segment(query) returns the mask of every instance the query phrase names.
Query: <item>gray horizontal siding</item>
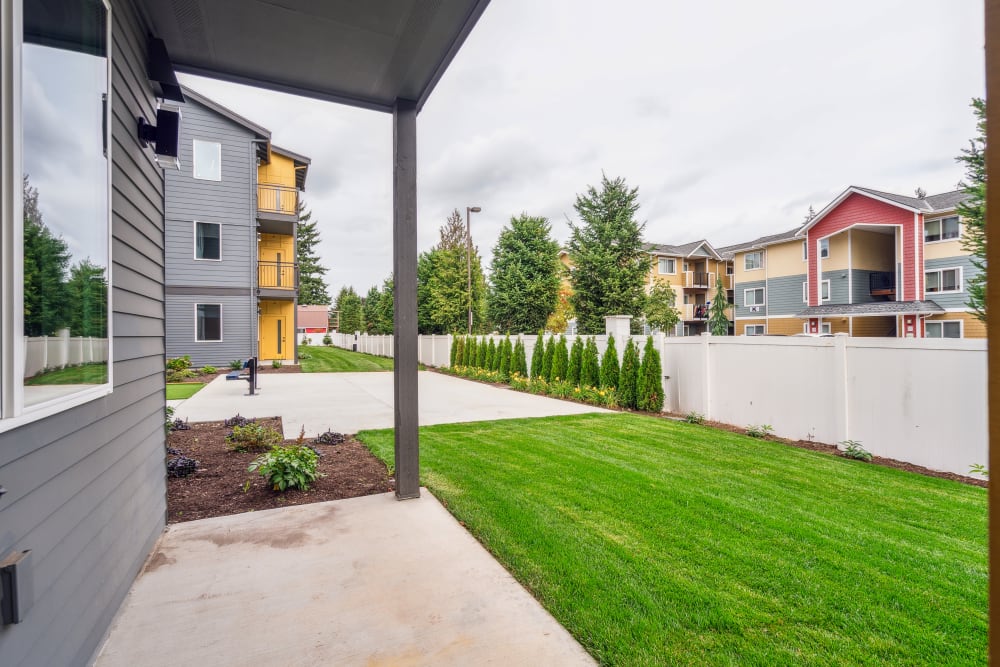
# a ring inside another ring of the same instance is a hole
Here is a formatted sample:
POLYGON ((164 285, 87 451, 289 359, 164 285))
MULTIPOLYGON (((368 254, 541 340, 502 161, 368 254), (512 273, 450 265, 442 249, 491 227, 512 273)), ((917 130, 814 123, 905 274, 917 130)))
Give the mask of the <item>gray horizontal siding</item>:
POLYGON ((167 294, 166 299, 166 331, 167 341, 166 354, 168 358, 190 355, 193 366, 199 367, 207 365, 225 368, 233 359, 245 359, 252 356, 256 341, 256 305, 251 306, 251 296, 188 295, 167 294), (222 342, 195 342, 195 307, 197 303, 222 304, 222 342))
POLYGON ((847 269, 823 272, 823 280, 830 280, 830 299, 822 302, 829 304, 849 304, 850 288, 847 269))
POLYGON ((871 295, 870 284, 870 278, 871 274, 879 272, 867 270, 854 269, 851 274, 852 276, 852 286, 851 284, 852 299, 851 303, 866 303, 885 300, 885 298, 876 298, 871 295))
MULTIPOLYGON (((762 308, 760 312, 756 313, 751 313, 744 303, 744 290, 767 286, 764 280, 736 283, 735 294, 735 317, 759 317, 763 318, 766 314, 766 308, 762 308)), ((767 301, 768 295, 765 288, 765 304, 767 301)))
POLYGON ((87 665, 165 522, 163 353, 164 349, 163 280, 163 177, 150 152, 135 141, 135 116, 154 117, 155 103, 145 75, 146 31, 128 0, 113 0, 112 155, 112 262, 114 391, 110 395, 0 435, 0 481, 9 491, 0 501, 0 554, 31 548, 34 570, 34 603, 23 623, 0 630, 0 664, 7 665, 87 665))
POLYGON ((802 285, 806 280, 806 274, 786 276, 767 279, 767 314, 771 316, 788 315, 795 315, 801 312, 806 306, 802 298, 802 285))
MULTIPOLYGON (((166 284, 170 286, 209 286, 250 288, 256 281, 253 272, 256 249, 256 229, 242 224, 221 223, 222 260, 218 261, 194 259, 194 220, 177 220, 168 218, 166 224, 166 259, 167 265, 166 284)), ((199 221, 210 222, 202 217, 199 221)))
POLYGON ((967 285, 969 280, 980 273, 973 264, 969 256, 957 256, 955 257, 925 260, 925 271, 931 270, 960 267, 962 271, 962 291, 957 293, 942 294, 938 293, 926 292, 925 296, 928 300, 932 300, 943 308, 950 309, 966 309, 968 298, 967 285))

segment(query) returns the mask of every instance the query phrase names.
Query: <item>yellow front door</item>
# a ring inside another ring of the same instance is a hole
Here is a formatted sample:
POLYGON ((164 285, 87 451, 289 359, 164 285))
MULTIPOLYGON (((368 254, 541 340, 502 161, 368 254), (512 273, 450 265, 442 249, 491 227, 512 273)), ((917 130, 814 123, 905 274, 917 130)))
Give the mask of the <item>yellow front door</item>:
POLYGON ((288 318, 283 316, 262 315, 260 327, 260 355, 262 359, 287 359, 291 358, 288 341, 288 318))

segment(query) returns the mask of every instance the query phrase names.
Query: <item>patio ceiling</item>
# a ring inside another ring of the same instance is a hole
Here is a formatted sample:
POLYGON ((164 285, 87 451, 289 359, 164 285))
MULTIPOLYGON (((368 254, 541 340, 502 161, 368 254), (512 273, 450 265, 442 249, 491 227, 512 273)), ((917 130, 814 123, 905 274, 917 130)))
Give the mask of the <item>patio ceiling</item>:
POLYGON ((366 0, 362 2, 338 0, 136 0, 155 36, 163 39, 176 70, 390 113, 397 99, 413 100, 419 110, 490 0, 366 0))

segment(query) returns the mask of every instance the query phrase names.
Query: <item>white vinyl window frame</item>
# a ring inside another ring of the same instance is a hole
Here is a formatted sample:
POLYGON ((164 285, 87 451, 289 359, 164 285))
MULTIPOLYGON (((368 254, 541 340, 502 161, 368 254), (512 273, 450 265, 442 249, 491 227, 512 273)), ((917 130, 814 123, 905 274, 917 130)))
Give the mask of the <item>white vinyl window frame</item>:
POLYGON ((830 257, 830 245, 829 238, 824 238, 819 240, 819 259, 826 259, 830 257))
POLYGON ((826 279, 821 281, 821 301, 831 301, 831 279, 826 279))
POLYGON ((927 338, 942 338, 959 339, 964 338, 964 320, 925 320, 924 325, 924 336, 927 338), (945 336, 945 325, 957 325, 958 329, 958 336, 945 336), (931 335, 930 330, 937 330, 937 335, 931 335))
POLYGON ((199 180, 220 182, 222 178, 221 151, 221 142, 202 139, 192 139, 192 178, 199 180), (202 161, 209 156, 209 150, 214 158, 214 168, 202 161))
POLYGON ((757 287, 755 288, 750 288, 744 289, 744 307, 759 306, 766 306, 766 292, 764 287, 757 287), (760 291, 760 301, 757 301, 756 293, 760 291), (754 300, 751 302, 749 295, 754 294, 754 300))
POLYGON ((832 324, 829 322, 820 322, 820 334, 832 334, 832 324))
POLYGON ((747 252, 744 256, 744 271, 763 270, 764 254, 762 250, 757 251, 747 252), (756 258, 755 260, 751 258, 756 258))
POLYGON ((662 257, 658 259, 658 273, 662 275, 676 275, 676 260, 672 258, 664 258, 662 257))
POLYGON ((924 277, 925 293, 930 294, 956 294, 964 292, 964 282, 963 269, 960 267, 946 267, 938 269, 925 270, 924 277), (945 290, 940 288, 944 282, 944 272, 955 272, 955 281, 956 289, 945 290), (928 288, 928 277, 937 273, 937 283, 940 287, 933 290, 928 288))
POLYGON ((808 303, 808 281, 804 281, 802 284, 802 297, 803 303, 808 303))
POLYGON ((803 239, 802 244, 802 261, 808 261, 808 241, 803 239))
POLYGON ((194 321, 194 341, 200 343, 220 343, 224 342, 224 305, 221 303, 205 302, 193 303, 194 321), (199 307, 203 306, 217 306, 219 309, 219 339, 203 339, 199 337, 199 307))
POLYGON ((221 262, 223 258, 222 235, 222 224, 218 223, 199 221, 193 221, 193 259, 199 261, 204 261, 221 262), (211 225, 218 228, 218 232, 219 250, 217 258, 203 257, 198 257, 198 233, 199 225, 211 225))
POLYGON ((744 336, 762 336, 766 334, 766 326, 763 324, 756 324, 752 325, 744 325, 744 336))
POLYGON ((962 233, 962 227, 961 218, 956 215, 924 221, 924 244, 930 244, 939 243, 961 239, 962 233), (945 235, 945 222, 954 222, 955 226, 955 230, 953 234, 948 236, 945 235), (938 232, 934 233, 928 231, 936 225, 938 232))
POLYGON ((21 56, 23 45, 23 13, 20 1, 0 2, 0 132, 0 291, 0 433, 61 413, 112 393, 114 385, 113 283, 112 238, 112 178, 113 150, 112 129, 113 86, 112 9, 108 0, 100 0, 106 12, 105 24, 107 101, 105 111, 105 140, 107 199, 107 227, 108 265, 105 270, 107 278, 107 331, 108 345, 107 382, 77 392, 27 406, 24 401, 24 379, 19 375, 26 362, 26 344, 23 332, 23 194, 22 187, 23 161, 22 112, 23 94, 21 56))

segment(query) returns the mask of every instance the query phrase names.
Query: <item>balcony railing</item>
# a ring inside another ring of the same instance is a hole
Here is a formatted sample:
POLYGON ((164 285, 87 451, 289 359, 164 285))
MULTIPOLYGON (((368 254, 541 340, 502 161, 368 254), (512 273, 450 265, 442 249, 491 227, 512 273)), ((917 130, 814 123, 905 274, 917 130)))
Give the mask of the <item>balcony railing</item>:
POLYGON ((705 288, 712 287, 715 279, 715 273, 710 273, 694 271, 686 271, 684 274, 684 287, 705 288))
POLYGON ((709 307, 701 304, 682 304, 680 307, 682 318, 684 321, 707 319, 709 315, 709 307))
POLYGON ((277 213, 285 215, 296 215, 298 205, 297 188, 274 184, 260 183, 258 187, 258 211, 277 213))
POLYGON ((297 264, 285 262, 276 262, 258 261, 258 287, 264 288, 285 289, 292 290, 297 289, 299 276, 297 264))
POLYGON ((896 290, 896 277, 895 272, 889 271, 884 272, 873 272, 869 274, 870 295, 875 296, 895 296, 896 290))

